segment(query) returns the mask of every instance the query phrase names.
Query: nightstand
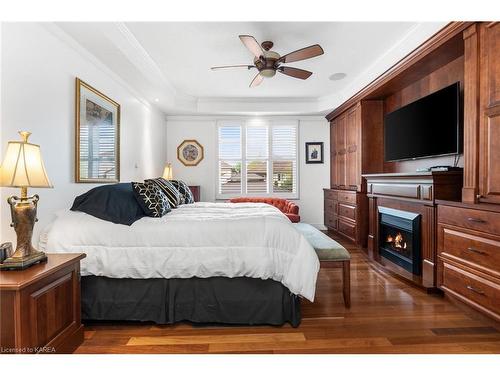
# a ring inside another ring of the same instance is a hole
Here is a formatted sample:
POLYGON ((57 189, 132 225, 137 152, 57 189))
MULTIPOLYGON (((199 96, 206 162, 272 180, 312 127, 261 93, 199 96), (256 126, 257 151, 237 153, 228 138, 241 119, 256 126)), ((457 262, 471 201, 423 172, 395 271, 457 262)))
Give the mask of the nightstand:
POLYGON ((201 193, 200 190, 200 186, 198 185, 196 186, 189 186, 189 188, 191 191, 193 195, 195 203, 200 201, 200 197, 201 193))
POLYGON ((72 353, 83 341, 83 326, 81 322, 80 291, 80 261, 87 255, 78 253, 68 253, 66 254, 48 254, 47 262, 35 265, 23 270, 0 271, 0 353, 72 353))

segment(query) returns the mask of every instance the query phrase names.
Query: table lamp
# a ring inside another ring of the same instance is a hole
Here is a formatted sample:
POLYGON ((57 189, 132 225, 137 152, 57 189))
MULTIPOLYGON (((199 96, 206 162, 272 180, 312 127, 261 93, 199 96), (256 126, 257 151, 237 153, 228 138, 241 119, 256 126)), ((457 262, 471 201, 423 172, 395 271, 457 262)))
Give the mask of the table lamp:
POLYGON ((172 180, 173 178, 173 170, 171 164, 172 163, 167 163, 167 164, 164 169, 163 175, 162 177, 166 180, 172 180))
POLYGON ((25 131, 19 131, 22 141, 9 141, 4 159, 0 169, 0 186, 21 188, 21 197, 12 196, 7 199, 11 209, 12 223, 17 236, 17 244, 16 249, 11 256, 6 259, 0 265, 0 269, 24 269, 38 262, 46 261, 47 257, 44 253, 35 249, 31 244, 34 225, 37 220, 36 215, 39 196, 35 194, 28 198, 27 191, 28 187, 44 188, 52 186, 46 173, 39 146, 28 142, 28 138, 32 133, 25 131))

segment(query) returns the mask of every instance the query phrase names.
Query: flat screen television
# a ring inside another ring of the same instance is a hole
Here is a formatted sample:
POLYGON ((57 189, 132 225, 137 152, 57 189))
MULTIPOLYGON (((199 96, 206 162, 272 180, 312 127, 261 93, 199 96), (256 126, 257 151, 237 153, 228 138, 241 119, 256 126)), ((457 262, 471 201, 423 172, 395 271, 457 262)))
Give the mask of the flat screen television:
POLYGON ((387 114, 384 119, 384 147, 385 161, 396 161, 457 154, 461 153, 461 137, 459 107, 460 97, 460 82, 451 85, 387 114))

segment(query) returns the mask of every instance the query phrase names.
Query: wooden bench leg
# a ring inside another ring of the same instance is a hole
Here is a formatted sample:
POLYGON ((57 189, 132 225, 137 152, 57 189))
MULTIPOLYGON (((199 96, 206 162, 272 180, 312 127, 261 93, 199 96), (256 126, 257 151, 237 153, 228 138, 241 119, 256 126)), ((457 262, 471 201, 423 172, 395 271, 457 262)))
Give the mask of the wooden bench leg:
POLYGON ((343 293, 344 303, 346 308, 349 308, 351 303, 350 300, 350 261, 348 260, 346 261, 342 261, 343 271, 343 293))

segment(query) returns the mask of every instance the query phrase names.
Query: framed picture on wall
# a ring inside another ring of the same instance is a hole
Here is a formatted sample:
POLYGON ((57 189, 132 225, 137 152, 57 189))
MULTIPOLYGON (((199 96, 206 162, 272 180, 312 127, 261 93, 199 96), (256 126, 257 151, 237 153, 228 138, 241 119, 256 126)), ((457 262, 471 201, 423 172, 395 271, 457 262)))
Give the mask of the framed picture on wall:
POLYGON ((76 152, 75 161, 75 182, 80 183, 115 183, 120 181, 120 105, 96 89, 76 77, 76 104, 75 121, 76 127, 75 148, 76 152))
POLYGON ((305 144, 306 158, 306 164, 324 163, 323 146, 323 142, 306 142, 305 144))
POLYGON ((185 166, 195 166, 199 164, 203 160, 204 156, 204 150, 202 145, 195 140, 184 140, 177 148, 177 157, 180 162, 185 166))

